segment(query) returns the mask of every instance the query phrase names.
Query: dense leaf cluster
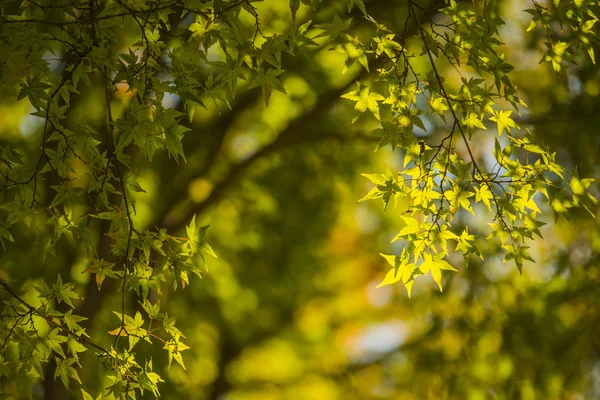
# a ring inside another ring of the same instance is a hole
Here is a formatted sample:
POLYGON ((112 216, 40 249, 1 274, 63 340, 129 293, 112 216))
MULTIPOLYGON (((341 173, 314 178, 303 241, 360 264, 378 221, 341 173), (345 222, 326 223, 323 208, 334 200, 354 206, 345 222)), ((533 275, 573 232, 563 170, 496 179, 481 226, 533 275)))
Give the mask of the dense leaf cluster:
MULTIPOLYGON (((587 190, 594 181, 565 171, 551 150, 536 142, 530 132, 521 131, 513 115, 525 106, 509 76, 513 68, 503 51, 498 10, 500 1, 468 2, 449 0, 442 4, 408 0, 404 30, 394 31, 372 17, 364 0, 347 0, 326 24, 298 20, 301 6, 319 10, 328 6, 317 0, 288 2, 293 23, 287 30, 268 36, 261 31, 261 16, 254 2, 246 0, 105 0, 42 0, 0 4, 0 54, 5 55, 0 66, 0 90, 18 100, 27 99, 44 124, 35 153, 4 143, 0 149, 0 240, 5 247, 14 244, 20 224, 38 233, 32 248, 44 260, 54 254, 58 242, 70 242, 101 290, 108 279, 119 283, 121 307, 114 311, 113 345, 102 347, 79 325, 86 319, 74 313, 75 286, 58 275, 54 282, 29 288, 28 299, 2 279, 0 283, 10 298, 4 302, 1 322, 0 375, 15 381, 22 394, 31 396, 31 381, 42 377, 49 361, 55 364, 53 379, 60 379, 68 390, 77 381, 80 353, 94 351, 112 382, 97 398, 132 398, 147 391, 158 397, 162 377, 154 371, 153 361, 136 358, 136 346, 141 340, 160 346, 184 369, 185 335, 152 294, 190 285, 190 275, 201 276, 206 266, 206 256, 217 257, 205 238, 208 226, 197 226, 195 217, 189 215, 185 238, 161 228, 135 225, 136 199, 143 192, 137 167, 142 157, 150 162, 161 152, 178 161, 187 162, 182 140, 198 107, 230 108, 239 92, 259 88, 267 107, 275 90, 284 93, 282 56, 304 56, 317 46, 332 48, 346 57, 342 74, 357 67, 377 74, 359 79, 354 89, 340 96, 354 103, 353 123, 373 115, 379 125, 369 133, 378 140, 377 150, 388 146, 403 153, 403 170, 364 175, 376 186, 361 200, 382 198, 386 209, 390 202, 402 220, 394 240, 403 243, 398 255, 381 254, 392 267, 381 285, 402 282, 410 294, 415 277, 429 273, 441 290, 444 271, 457 271, 453 254, 481 256, 476 236, 467 226, 453 227, 453 219, 462 210, 489 220, 489 239, 497 240, 505 251, 504 261, 513 260, 520 271, 530 257, 527 241, 541 235, 539 215, 546 210, 565 215, 570 208, 597 203, 587 190), (71 119, 73 108, 87 96, 102 97, 101 123, 71 119), (473 144, 491 124, 496 125, 488 161, 480 162, 473 144), (446 129, 447 135, 435 143, 419 136, 435 116, 446 129), (461 84, 454 88, 440 72, 440 64, 454 66, 461 84), (102 258, 97 247, 99 234, 110 238, 110 259, 102 258), (137 40, 128 42, 113 33, 129 23, 137 40), (372 35, 365 37, 352 30, 357 19, 366 20, 372 35), (185 110, 165 107, 165 97, 178 95, 185 110), (133 295, 142 310, 127 313, 126 302, 133 295), (122 109, 114 105, 126 98, 129 104, 122 109)), ((544 6, 533 1, 530 30, 543 29, 548 41, 543 60, 559 73, 564 61, 578 61, 584 53, 594 61, 596 1, 553 1, 544 6), (566 26, 558 36, 554 22, 566 26)), ((94 398, 81 388, 84 399, 94 398)))

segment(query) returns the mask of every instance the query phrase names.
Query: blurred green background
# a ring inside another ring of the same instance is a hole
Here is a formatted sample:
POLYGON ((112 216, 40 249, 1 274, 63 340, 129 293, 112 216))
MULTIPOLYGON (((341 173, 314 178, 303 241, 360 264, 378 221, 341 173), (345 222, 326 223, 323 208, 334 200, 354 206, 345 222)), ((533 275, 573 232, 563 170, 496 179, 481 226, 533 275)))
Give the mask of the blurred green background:
MULTIPOLYGON (((274 400, 278 399, 345 400, 360 399, 600 399, 600 227, 586 212, 572 211, 572 221, 547 217, 542 239, 531 244, 536 264, 526 262, 522 277, 512 264, 502 264, 500 247, 489 241, 478 244, 486 259, 452 260, 460 272, 446 275, 442 294, 430 279, 417 280, 410 300, 400 285, 375 289, 389 268, 379 253, 399 253, 400 247, 388 244, 395 235, 399 214, 384 210, 381 202, 356 203, 372 186, 359 173, 401 169, 402 153, 388 148, 374 152, 377 140, 367 133, 378 126, 373 117, 364 117, 352 126, 353 104, 339 97, 353 88, 355 80, 375 77, 356 65, 343 75, 344 56, 322 45, 295 59, 283 54, 283 82, 288 96, 274 91, 268 109, 259 90, 240 90, 230 109, 208 105, 208 110, 198 109, 183 142, 187 163, 178 163, 159 153, 150 164, 139 154, 138 170, 144 190, 137 199, 136 227, 166 227, 172 235, 183 230, 195 212, 200 224, 211 224, 207 238, 220 258, 211 261, 203 280, 195 278, 186 290, 164 290, 160 298, 187 338, 186 372, 177 364, 166 370, 166 352, 143 342, 136 347, 138 354, 153 358, 156 370, 167 379, 160 387, 163 399, 274 400)), ((539 61, 545 49, 542 32, 526 32, 530 1, 508 0, 502 4, 503 31, 508 61, 515 65, 513 79, 527 105, 517 122, 557 152, 562 164, 578 170, 581 176, 598 177, 600 163, 600 67, 589 63, 566 66, 558 75, 539 61)), ((110 345, 109 331, 120 323, 111 310, 119 308, 116 282, 107 282, 100 293, 84 264, 66 241, 59 242, 55 256, 43 262, 28 250, 26 241, 20 241, 0 252, 1 277, 33 283, 37 279, 55 280, 57 273, 77 283, 83 300, 76 310, 89 319, 86 326, 98 342, 110 345)), ((35 149, 43 125, 27 101, 0 100, 0 140, 35 149)), ((104 117, 102 86, 100 80, 73 106, 72 117, 100 127, 104 117)), ((291 22, 288 0, 269 0, 257 4, 265 35, 286 30, 291 22)), ((398 31, 406 18, 406 2, 389 0, 365 1, 371 16, 398 31)), ((92 393, 102 390, 102 366, 91 353, 83 359, 82 379, 92 393)), ((346 13, 345 2, 332 1, 318 14, 303 6, 297 18, 317 24, 330 22, 336 13, 346 13)), ((439 118, 424 118, 428 131, 421 134, 431 144, 448 132, 439 118)), ((484 159, 494 135, 494 127, 473 137, 478 157, 484 159)), ((64 396, 51 378, 35 387, 33 392, 48 399, 64 396)), ((138 34, 135 24, 125 24, 118 33, 125 51, 138 34)), ((485 232, 487 221, 464 215, 454 223, 485 232)), ((122 87, 113 106, 116 113, 123 112, 133 94, 122 87)), ((460 85, 457 72, 441 64, 450 88, 460 85)), ((351 32, 364 36, 368 25, 357 13, 351 32)), ((165 98, 165 106, 182 108, 176 95, 165 98)), ((98 248, 111 244, 108 238, 98 237, 98 248)), ((426 74, 425 58, 414 62, 426 74)))

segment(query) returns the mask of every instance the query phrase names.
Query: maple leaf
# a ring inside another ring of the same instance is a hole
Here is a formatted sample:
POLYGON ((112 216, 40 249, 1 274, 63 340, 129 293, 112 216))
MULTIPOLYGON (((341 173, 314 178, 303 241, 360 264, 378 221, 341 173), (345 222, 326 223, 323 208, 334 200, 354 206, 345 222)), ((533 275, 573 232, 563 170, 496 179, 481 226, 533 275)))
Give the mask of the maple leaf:
POLYGON ((482 201, 491 213, 492 211, 490 200, 494 199, 493 193, 488 189, 490 188, 486 185, 481 185, 481 187, 479 188, 475 187, 476 197, 476 202, 478 202, 482 201))
POLYGON ((421 272, 426 273, 430 271, 434 280, 438 286, 441 292, 443 290, 441 282, 442 277, 441 270, 458 271, 450 265, 448 262, 442 259, 444 255, 443 253, 433 256, 430 254, 424 253, 424 260, 420 267, 421 272))
MULTIPOLYGON (((347 93, 340 97, 351 100, 356 102, 355 109, 360 113, 364 113, 367 109, 379 120, 380 118, 378 101, 382 101, 386 99, 380 94, 376 92, 371 92, 369 87, 365 86, 361 88, 361 84, 358 82, 358 90, 347 93)), ((354 123, 358 119, 359 115, 355 115, 352 121, 354 123)))
POLYGON ((468 117, 464 118, 462 122, 469 128, 474 128, 487 129, 483 123, 481 121, 479 117, 476 113, 470 113, 468 117))
POLYGON ((515 128, 519 129, 518 125, 510 117, 512 110, 508 110, 506 111, 502 110, 493 116, 489 118, 492 121, 497 123, 498 131, 498 135, 499 133, 500 137, 505 129, 510 135, 511 128, 515 128))
POLYGON ((388 34, 380 38, 378 37, 374 38, 374 40, 377 44, 377 50, 376 54, 380 55, 384 53, 390 58, 396 57, 396 52, 402 51, 402 46, 394 40, 395 34, 388 34))

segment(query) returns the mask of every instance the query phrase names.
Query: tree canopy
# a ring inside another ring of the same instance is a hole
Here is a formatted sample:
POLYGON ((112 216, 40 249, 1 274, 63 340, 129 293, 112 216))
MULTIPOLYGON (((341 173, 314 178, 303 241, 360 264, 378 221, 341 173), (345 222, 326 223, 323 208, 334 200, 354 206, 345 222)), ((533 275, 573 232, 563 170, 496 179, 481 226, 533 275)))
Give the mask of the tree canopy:
POLYGON ((167 399, 478 399, 593 398, 600 395, 600 229, 596 221, 600 143, 597 133, 600 71, 596 64, 598 0, 406 0, 0 0, 0 184, 0 398, 167 399))

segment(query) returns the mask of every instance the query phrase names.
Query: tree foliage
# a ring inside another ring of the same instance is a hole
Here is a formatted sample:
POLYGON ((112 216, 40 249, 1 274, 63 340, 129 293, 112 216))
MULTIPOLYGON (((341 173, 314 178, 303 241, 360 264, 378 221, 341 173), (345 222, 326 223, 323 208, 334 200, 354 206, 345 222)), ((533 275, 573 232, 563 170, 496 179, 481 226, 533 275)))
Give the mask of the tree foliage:
MULTIPOLYGON (((168 367, 175 363, 184 369, 189 340, 176 321, 185 316, 170 314, 157 296, 200 284, 192 276, 202 277, 216 254, 206 238, 209 227, 195 221, 202 208, 184 207, 167 215, 171 219, 139 220, 137 206, 146 191, 142 171, 160 168, 166 157, 180 166, 197 163, 192 156, 210 159, 211 154, 189 154, 185 143, 202 108, 222 114, 225 122, 230 111, 259 90, 268 114, 274 106, 276 91, 287 95, 285 79, 301 60, 310 60, 322 49, 337 51, 345 60, 336 74, 354 74, 349 83, 319 94, 319 99, 341 99, 353 108, 349 121, 377 151, 393 150, 401 154, 401 170, 370 171, 362 175, 374 185, 360 201, 382 199, 386 212, 396 215, 394 255, 380 248, 389 270, 379 286, 402 283, 410 295, 416 277, 430 274, 440 292, 449 271, 461 271, 476 258, 484 259, 483 243, 495 243, 502 249, 503 261, 513 261, 520 273, 532 258, 530 247, 551 214, 560 219, 579 207, 595 216, 594 180, 560 162, 555 149, 546 146, 530 128, 520 129, 527 106, 512 78, 515 69, 502 38, 501 1, 409 1, 401 7, 401 22, 369 11, 376 5, 362 0, 326 1, 315 0, 265 1, 285 13, 287 24, 265 23, 261 3, 244 0, 84 0, 25 0, 0 3, 0 89, 13 102, 27 100, 43 124, 34 142, 5 141, 0 148, 1 194, 0 241, 8 253, 11 246, 38 255, 41 264, 70 255, 91 277, 98 291, 118 290, 109 327, 96 338, 84 327, 87 319, 77 306, 83 297, 75 282, 57 272, 52 280, 39 280, 20 287, 1 278, 5 293, 1 323, 0 376, 15 382, 17 396, 33 397, 31 384, 41 379, 60 381, 77 398, 132 398, 149 393, 157 397, 165 377, 152 358, 143 358, 138 349, 144 341, 165 351, 168 367), (109 383, 92 396, 80 378, 82 356, 94 352, 109 383), (488 230, 475 229, 463 221, 465 212, 490 225, 488 230), (168 98, 177 97, 182 107, 168 107, 168 98)), ((595 63, 597 1, 562 0, 543 3, 534 1, 526 11, 528 34, 541 36, 547 49, 540 59, 559 75, 570 65, 595 63)), ((265 154, 303 139, 298 136, 274 139, 261 150, 265 154)), ((328 134, 313 127, 302 134, 315 141, 328 134)), ((237 164, 241 168, 255 159, 257 153, 237 164)), ((224 189, 214 188, 210 196, 222 196, 224 189)), ((228 224, 227 215, 211 224, 228 224)))

